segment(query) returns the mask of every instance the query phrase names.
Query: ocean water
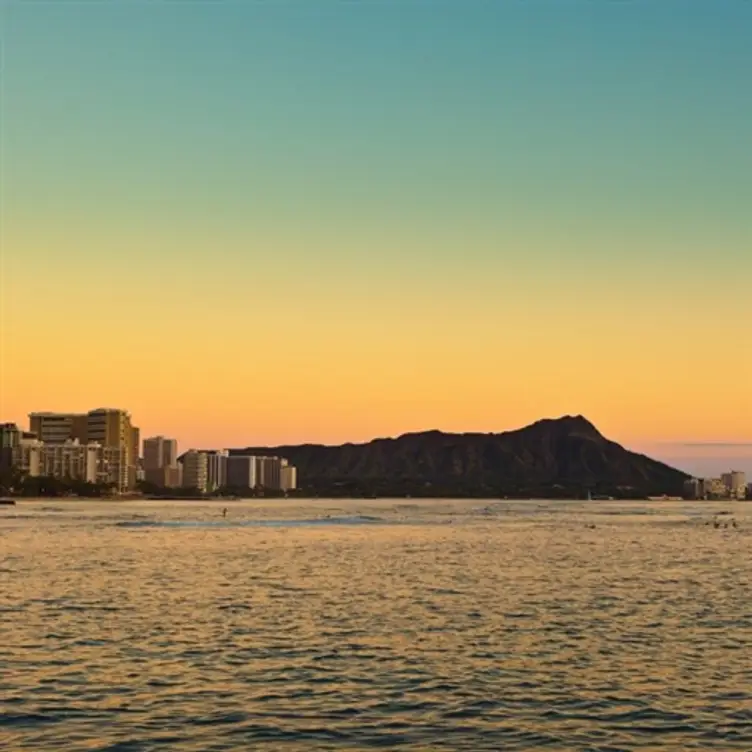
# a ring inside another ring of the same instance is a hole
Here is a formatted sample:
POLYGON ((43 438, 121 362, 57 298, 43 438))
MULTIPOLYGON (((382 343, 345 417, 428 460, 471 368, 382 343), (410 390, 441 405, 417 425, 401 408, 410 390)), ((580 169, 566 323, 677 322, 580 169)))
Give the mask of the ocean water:
POLYGON ((752 504, 381 501, 232 502, 224 519, 221 503, 23 502, 0 510, 0 750, 114 751, 167 750, 540 750, 752 750, 752 504), (714 513, 729 511, 740 527, 707 525, 714 513))

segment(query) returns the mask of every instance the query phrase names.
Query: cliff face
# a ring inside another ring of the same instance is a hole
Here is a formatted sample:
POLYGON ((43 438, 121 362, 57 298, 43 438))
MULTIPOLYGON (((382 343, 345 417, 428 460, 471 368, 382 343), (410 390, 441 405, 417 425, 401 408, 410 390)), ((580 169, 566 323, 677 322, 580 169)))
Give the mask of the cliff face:
POLYGON ((452 434, 435 431, 408 434, 392 439, 377 439, 367 443, 336 446, 309 445, 237 449, 230 451, 235 454, 266 453, 287 457, 298 469, 299 476, 304 486, 326 486, 336 482, 356 483, 360 485, 428 484, 445 489, 460 488, 484 488, 506 493, 528 490, 543 491, 557 487, 568 489, 590 489, 607 492, 617 489, 630 489, 643 494, 679 493, 686 474, 662 463, 632 452, 602 436, 592 423, 581 416, 567 416, 559 419, 542 420, 519 430, 496 434, 452 434))

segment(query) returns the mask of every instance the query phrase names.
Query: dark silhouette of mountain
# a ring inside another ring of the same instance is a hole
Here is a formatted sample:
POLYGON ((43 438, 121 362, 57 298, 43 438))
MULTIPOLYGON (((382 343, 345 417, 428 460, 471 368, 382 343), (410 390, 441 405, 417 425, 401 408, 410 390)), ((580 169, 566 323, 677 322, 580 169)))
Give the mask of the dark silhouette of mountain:
POLYGON ((595 426, 582 416, 542 420, 521 429, 495 434, 472 433, 454 434, 436 430, 378 439, 362 444, 255 447, 230 450, 230 454, 271 454, 284 457, 297 467, 300 484, 307 491, 329 494, 339 487, 344 494, 371 495, 466 495, 477 496, 502 495, 583 497, 589 492, 624 497, 681 493, 686 474, 663 463, 630 451, 602 436, 595 426))

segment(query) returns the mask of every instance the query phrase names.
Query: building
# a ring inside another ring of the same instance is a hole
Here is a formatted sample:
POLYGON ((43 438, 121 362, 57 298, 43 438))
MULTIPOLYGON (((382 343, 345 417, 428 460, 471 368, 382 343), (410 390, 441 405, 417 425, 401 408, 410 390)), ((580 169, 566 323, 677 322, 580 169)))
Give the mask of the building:
POLYGON ((695 500, 702 498, 701 492, 702 482, 699 478, 690 478, 683 483, 684 499, 695 500))
POLYGON ((0 424, 0 470, 7 471, 12 469, 23 475, 32 476, 40 476, 41 450, 43 445, 33 433, 23 431, 14 423, 0 424))
POLYGON ((130 414, 125 410, 109 408, 98 408, 87 413, 87 442, 94 442, 106 447, 124 449, 124 463, 119 469, 117 484, 119 490, 124 490, 135 487, 137 462, 139 456, 140 442, 139 429, 132 425, 130 414))
POLYGON ((206 454, 207 462, 207 491, 212 492, 227 486, 227 466, 228 454, 226 450, 208 450, 202 453, 206 454))
POLYGON ((99 462, 101 446, 95 443, 82 444, 77 440, 70 440, 63 443, 55 443, 45 444, 41 442, 39 475, 57 478, 63 480, 74 480, 95 483, 99 481, 99 462))
POLYGON ((280 489, 285 492, 294 491, 297 487, 297 474, 296 467, 287 464, 281 467, 280 478, 280 489))
POLYGON ((264 489, 273 490, 281 490, 281 474, 282 460, 277 457, 271 457, 263 456, 256 458, 257 464, 257 485, 264 489))
POLYGON ((78 441, 80 445, 97 444, 102 448, 118 450, 102 453, 102 458, 106 463, 106 472, 100 468, 100 478, 106 478, 105 482, 112 483, 120 492, 135 486, 140 444, 139 429, 132 424, 130 415, 126 410, 109 408, 97 408, 84 414, 68 413, 38 412, 29 414, 30 430, 46 445, 78 441))
POLYGON ((34 477, 42 475, 42 451, 44 444, 30 434, 26 434, 21 440, 17 448, 15 449, 13 461, 15 469, 25 476, 34 477))
POLYGON ((47 421, 48 414, 41 414, 41 418, 36 420, 35 424, 56 440, 44 443, 32 433, 22 431, 12 424, 0 425, 0 444, 9 451, 3 451, 3 462, 24 475, 31 477, 52 477, 62 480, 73 480, 93 483, 102 482, 110 482, 109 472, 110 460, 116 469, 115 476, 122 464, 122 453, 116 449, 107 449, 94 442, 83 443, 76 439, 58 440, 59 432, 56 427, 69 421, 58 422, 54 420, 47 421))
POLYGON ((201 450, 191 449, 178 459, 182 468, 182 478, 179 484, 184 488, 194 488, 203 493, 215 491, 227 485, 227 452, 223 450, 201 450))
POLYGON ((173 467, 177 466, 178 462, 178 444, 176 439, 164 439, 162 449, 163 454, 162 457, 164 466, 173 467))
POLYGON ((143 443, 143 454, 144 480, 157 486, 168 488, 174 488, 182 486, 182 465, 178 462, 177 441, 163 436, 156 436, 145 439, 143 443))
POLYGON ((178 462, 177 441, 174 439, 166 438, 162 436, 157 436, 148 438, 143 441, 143 465, 145 470, 167 467, 172 467, 177 466, 178 462))
POLYGON ((729 473, 723 474, 721 478, 729 499, 746 499, 746 476, 744 472, 736 471, 730 471, 729 473))
POLYGON ((34 412, 29 415, 30 431, 36 435, 39 440, 47 444, 65 443, 66 441, 77 440, 81 443, 86 443, 88 439, 88 423, 87 414, 45 412, 34 412))
POLYGON ((148 483, 163 488, 178 488, 182 486, 183 470, 182 464, 178 463, 175 467, 167 466, 156 468, 144 469, 144 480, 148 483))
POLYGON ((701 494, 700 498, 710 500, 723 499, 728 498, 726 486, 724 482, 721 478, 702 478, 700 488, 701 494))
POLYGON ((116 490, 121 491, 126 489, 122 486, 123 478, 123 468, 127 467, 126 452, 125 447, 112 447, 100 446, 99 453, 98 482, 112 487, 116 490))
POLYGON ((257 485, 257 465, 255 456, 244 455, 232 456, 227 456, 226 469, 226 485, 231 488, 242 489, 254 489, 257 485))
MULTIPOLYGON (((30 476, 48 476, 63 480, 73 480, 105 484, 121 491, 127 488, 128 461, 137 439, 137 430, 127 424, 128 431, 120 434, 130 436, 132 445, 109 446, 93 441, 82 441, 78 438, 62 438, 64 431, 82 434, 81 426, 86 425, 88 435, 89 414, 85 415, 86 422, 76 419, 82 417, 70 414, 32 413, 29 420, 49 441, 42 441, 33 433, 22 431, 12 424, 0 425, 0 445, 5 448, 0 455, 1 461, 23 474, 30 476)), ((103 434, 106 440, 115 441, 105 430, 103 434)))
POLYGON ((0 424, 0 470, 7 471, 12 469, 23 475, 36 476, 41 475, 41 450, 43 445, 33 433, 23 431, 14 423, 0 424))
POLYGON ((281 491, 293 490, 297 485, 297 476, 296 469, 288 463, 287 459, 274 456, 249 455, 231 452, 227 460, 227 483, 229 487, 241 489, 248 488, 281 491))
POLYGON ((15 423, 5 423, 0 425, 0 470, 8 470, 14 466, 14 452, 20 442, 23 432, 15 423))
POLYGON ((207 453, 195 450, 188 450, 180 459, 183 468, 182 475, 182 488, 196 489, 202 493, 207 493, 208 468, 207 453))

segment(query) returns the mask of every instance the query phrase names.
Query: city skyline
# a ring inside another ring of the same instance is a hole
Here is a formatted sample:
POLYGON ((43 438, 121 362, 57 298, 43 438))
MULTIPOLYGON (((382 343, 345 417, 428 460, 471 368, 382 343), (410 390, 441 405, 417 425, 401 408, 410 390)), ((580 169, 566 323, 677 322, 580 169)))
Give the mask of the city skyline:
MULTIPOLYGON (((606 430, 603 434, 631 451, 646 454, 697 477, 714 477, 729 470, 741 470, 752 476, 752 442, 658 442, 642 444, 631 444, 611 435, 606 430)), ((145 429, 138 428, 141 438, 141 454, 146 462, 149 443, 155 440, 161 442, 176 442, 170 453, 174 460, 179 455, 188 451, 197 451, 201 452, 250 447, 274 449, 283 446, 310 444, 340 445, 349 443, 364 444, 376 439, 395 438, 403 434, 435 430, 442 430, 448 433, 502 433, 516 430, 542 419, 558 418, 563 416, 539 416, 525 424, 489 430, 474 429, 450 431, 435 426, 412 430, 339 441, 309 441, 304 438, 273 442, 256 437, 252 440, 244 439, 249 433, 238 432, 235 440, 216 439, 206 440, 207 435, 218 436, 217 428, 203 429, 194 427, 188 439, 176 435, 163 427, 155 430, 147 420, 145 429)), ((28 430, 33 430, 32 415, 75 415, 76 411, 52 411, 31 411, 25 419, 7 419, 28 430)), ((100 410, 120 412, 121 408, 97 408, 93 410, 82 410, 79 417, 85 417, 85 413, 100 410)), ((6 418, 0 415, 0 423, 5 422, 6 418)), ((602 431, 602 427, 595 421, 596 428, 602 431)))
POLYGON ((24 424, 31 409, 87 410, 92 404, 128 404, 144 435, 170 433, 185 447, 357 442, 419 430, 505 431, 547 416, 582 413, 621 444, 683 466, 729 461, 696 444, 729 443, 728 456, 752 470, 751 218, 752 186, 752 102, 743 96, 752 64, 750 3, 629 3, 509 4, 416 2, 398 4, 321 4, 163 3, 153 4, 5 3, 0 10, 3 33, 0 260, 0 416, 24 424))
MULTIPOLYGON (((177 439, 162 434, 141 438, 140 429, 134 425, 129 411, 122 408, 95 408, 84 413, 37 411, 29 413, 29 430, 12 422, 0 422, 1 453, 0 466, 7 483, 9 468, 29 478, 35 493, 53 492, 45 483, 89 483, 98 494, 105 487, 128 493, 162 489, 162 493, 181 488, 204 494, 244 488, 286 492, 297 489, 297 468, 284 456, 291 452, 311 450, 311 446, 191 448, 180 451, 177 439)), ((692 477, 683 482, 683 498, 688 499, 744 499, 752 490, 752 483, 747 484, 743 463, 729 466, 718 460, 729 449, 741 450, 746 446, 724 444, 711 447, 720 452, 715 463, 701 462, 693 466, 673 463, 692 477)), ((513 442, 526 432, 554 429, 555 433, 541 443, 549 446, 551 438, 559 451, 562 438, 579 440, 587 434, 602 449, 612 442, 583 416, 562 416, 554 419, 546 419, 512 432, 509 437, 513 442)), ((484 441, 493 440, 488 434, 458 435, 458 447, 467 439, 484 441)), ((369 450, 368 444, 349 443, 334 449, 346 450, 352 463, 352 451, 357 448, 369 450)), ((638 462, 644 460, 659 468, 652 460, 613 446, 614 451, 623 452, 638 462)), ((475 468, 481 478, 490 469, 481 465, 475 468)), ((423 435, 423 442, 435 438, 434 431, 423 435)), ((703 442, 682 447, 707 448, 703 442)), ((401 437, 395 442, 414 439, 413 435, 401 437)), ((504 434, 496 433, 495 440, 504 439, 504 434)), ((499 482, 509 482, 509 474, 499 482)), ((481 454, 491 445, 485 444, 481 454)))

